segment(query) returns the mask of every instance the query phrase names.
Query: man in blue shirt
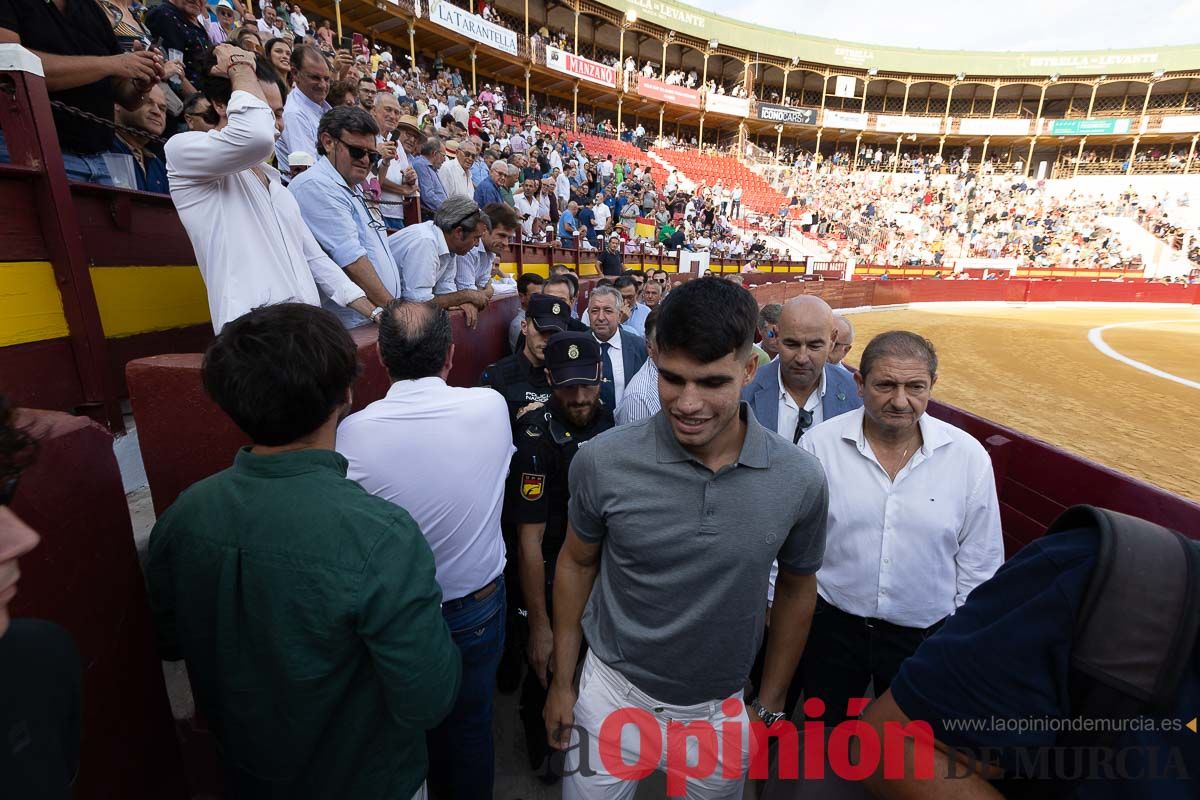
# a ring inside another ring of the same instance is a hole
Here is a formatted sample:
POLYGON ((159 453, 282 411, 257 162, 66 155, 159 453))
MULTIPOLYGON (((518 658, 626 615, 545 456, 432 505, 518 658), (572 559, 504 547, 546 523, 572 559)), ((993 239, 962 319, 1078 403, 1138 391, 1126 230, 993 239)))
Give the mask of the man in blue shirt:
MULTIPOLYGON (((323 116, 318 131, 318 146, 321 156, 314 166, 295 178, 289 187, 300 209, 301 215, 322 248, 337 265, 342 268, 376 306, 372 320, 376 320, 390 300, 403 295, 403 279, 388 247, 387 230, 377 206, 368 204, 360 185, 379 158, 376 148, 378 125, 370 113, 356 106, 339 106, 323 116)), ((336 314, 347 328, 365 323, 360 314, 352 309, 341 307, 323 295, 322 305, 336 314)))
MULTIPOLYGON (((889 689, 866 713, 866 721, 878 730, 885 724, 923 720, 931 726, 936 743, 933 780, 877 778, 873 788, 879 797, 894 798, 951 796, 969 798, 999 798, 1003 795, 986 780, 1021 777, 1023 765, 1039 757, 1037 749, 1059 745, 1061 734, 1048 725, 1018 727, 1016 721, 1043 722, 1072 718, 1071 654, 1072 634, 1098 558, 1099 536, 1094 530, 1082 529, 1051 534, 1025 546, 988 581, 978 586, 953 616, 904 663, 889 689), (982 758, 982 747, 999 759, 990 774, 980 774, 968 765, 952 765, 952 747, 982 758), (991 720, 991 725, 955 724, 991 720)), ((1144 731, 1133 725, 1120 735, 1104 780, 1079 780, 1073 792, 1055 796, 1094 800, 1152 797, 1161 800, 1195 797, 1195 777, 1200 774, 1200 751, 1194 733, 1182 726, 1200 709, 1200 651, 1195 651, 1181 681, 1176 703, 1159 718, 1176 723, 1171 731, 1161 724, 1144 731)))
POLYGON ((573 201, 568 203, 566 210, 560 215, 558 226, 558 234, 562 246, 568 248, 572 248, 576 246, 576 239, 575 234, 579 227, 577 216, 578 210, 578 204, 573 201))
POLYGON ((481 208, 493 203, 505 203, 501 187, 508 178, 508 162, 502 159, 498 159, 491 164, 488 177, 476 186, 474 197, 475 201, 481 208))
POLYGON ((135 110, 128 110, 118 104, 115 107, 115 118, 117 123, 131 129, 145 131, 145 136, 119 130, 114 133, 111 152, 129 155, 133 163, 137 190, 167 194, 169 190, 165 164, 154 152, 146 147, 150 136, 161 136, 166 126, 166 97, 160 85, 154 85, 147 94, 145 102, 135 110))
POLYGON ((579 210, 577 214, 578 223, 583 227, 584 234, 590 243, 595 246, 596 242, 595 221, 595 215, 591 207, 587 205, 583 205, 579 210))
POLYGON ((445 162, 446 155, 442 141, 435 135, 424 141, 420 148, 420 154, 410 159, 410 165, 417 174, 421 210, 425 216, 432 216, 447 198, 447 192, 442 182, 438 171, 445 162))
POLYGON ((473 185, 478 186, 488 179, 492 163, 495 161, 495 154, 489 149, 482 152, 478 158, 476 158, 470 169, 471 180, 473 185))

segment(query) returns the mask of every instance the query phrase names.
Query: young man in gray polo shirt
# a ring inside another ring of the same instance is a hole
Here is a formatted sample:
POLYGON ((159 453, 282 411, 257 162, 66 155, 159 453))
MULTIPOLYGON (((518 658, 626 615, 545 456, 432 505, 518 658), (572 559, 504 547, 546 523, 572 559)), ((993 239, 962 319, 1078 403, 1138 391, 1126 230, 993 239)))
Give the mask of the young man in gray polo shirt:
POLYGON ((786 689, 802 653, 816 600, 816 573, 822 561, 828 495, 820 462, 759 424, 738 395, 753 376, 758 362, 751 349, 758 308, 749 292, 729 282, 695 280, 672 291, 661 303, 656 337, 662 410, 656 416, 604 433, 579 450, 570 472, 569 530, 556 568, 553 678, 544 714, 551 745, 566 751, 564 798, 631 798, 637 786, 626 770, 615 776, 600 755, 602 724, 616 711, 654 720, 657 726, 609 726, 625 764, 668 771, 668 790, 686 780, 688 797, 739 798, 749 753, 747 717, 771 722, 783 708, 786 689), (780 564, 772 626, 761 690, 748 711, 740 700, 762 634, 768 576, 775 558, 780 564), (590 645, 577 694, 572 685, 581 637, 590 645), (725 723, 741 723, 741 747, 720 744, 725 723), (686 747, 672 751, 667 723, 704 723, 684 733, 673 724, 670 737, 686 747))

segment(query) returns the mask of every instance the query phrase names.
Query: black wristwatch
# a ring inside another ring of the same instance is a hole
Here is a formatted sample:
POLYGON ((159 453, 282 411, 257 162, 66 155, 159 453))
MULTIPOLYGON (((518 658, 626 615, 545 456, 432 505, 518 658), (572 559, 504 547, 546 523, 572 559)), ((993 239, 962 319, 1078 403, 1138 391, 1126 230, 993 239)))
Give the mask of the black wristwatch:
POLYGON ((757 715, 768 727, 783 719, 788 715, 783 711, 774 712, 767 710, 761 703, 757 697, 750 702, 751 707, 757 715))

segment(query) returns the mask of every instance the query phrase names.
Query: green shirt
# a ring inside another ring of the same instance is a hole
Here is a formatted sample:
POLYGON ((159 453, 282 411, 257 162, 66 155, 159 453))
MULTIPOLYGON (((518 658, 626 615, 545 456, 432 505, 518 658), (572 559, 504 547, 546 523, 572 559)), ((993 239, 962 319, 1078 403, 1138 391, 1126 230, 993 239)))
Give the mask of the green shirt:
POLYGON ((220 742, 230 796, 265 798, 409 798, 420 788, 428 768, 424 735, 454 707, 462 664, 442 615, 432 553, 414 521, 401 507, 372 496, 346 477, 347 461, 333 450, 306 450, 260 457, 243 448, 231 467, 192 486, 162 515, 151 534, 146 572, 162 653, 167 660, 185 659, 198 705, 220 742))

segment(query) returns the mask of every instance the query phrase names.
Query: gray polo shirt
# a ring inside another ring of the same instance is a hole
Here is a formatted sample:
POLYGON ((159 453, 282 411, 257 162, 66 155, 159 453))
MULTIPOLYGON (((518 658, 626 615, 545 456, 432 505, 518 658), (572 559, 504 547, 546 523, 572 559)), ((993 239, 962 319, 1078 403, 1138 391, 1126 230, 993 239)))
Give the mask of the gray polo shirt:
POLYGON ((603 433, 579 450, 570 468, 569 520, 583 541, 602 544, 600 571, 581 622, 588 643, 595 655, 649 695, 670 705, 689 705, 725 698, 742 689, 755 659, 764 626, 768 578, 775 558, 784 570, 811 575, 820 568, 824 550, 828 492, 820 461, 759 424, 745 402, 740 409, 748 427, 737 462, 713 473, 678 444, 665 413, 603 433))

